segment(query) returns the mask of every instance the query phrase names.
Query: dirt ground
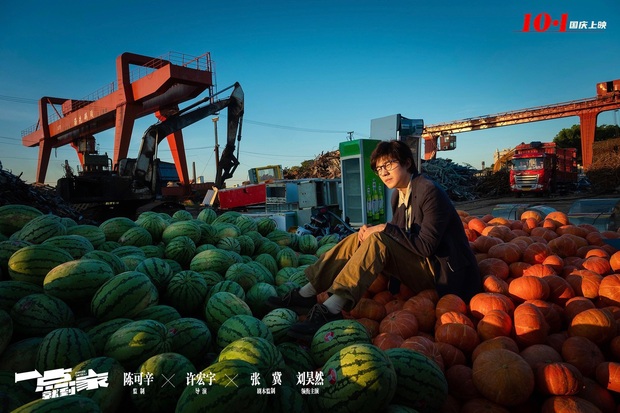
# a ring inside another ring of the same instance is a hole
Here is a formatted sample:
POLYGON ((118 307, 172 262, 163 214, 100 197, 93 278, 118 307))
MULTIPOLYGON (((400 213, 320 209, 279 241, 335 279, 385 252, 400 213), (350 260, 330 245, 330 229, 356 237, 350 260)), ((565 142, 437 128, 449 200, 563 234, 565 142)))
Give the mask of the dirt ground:
POLYGON ((562 212, 568 213, 574 202, 580 199, 593 198, 616 198, 620 199, 620 193, 606 194, 578 193, 580 194, 560 195, 553 195, 549 197, 543 197, 527 194, 520 197, 512 197, 488 198, 471 201, 455 202, 456 209, 467 211, 471 215, 482 216, 493 213, 494 208, 500 204, 519 204, 525 207, 540 206, 546 206, 562 212))

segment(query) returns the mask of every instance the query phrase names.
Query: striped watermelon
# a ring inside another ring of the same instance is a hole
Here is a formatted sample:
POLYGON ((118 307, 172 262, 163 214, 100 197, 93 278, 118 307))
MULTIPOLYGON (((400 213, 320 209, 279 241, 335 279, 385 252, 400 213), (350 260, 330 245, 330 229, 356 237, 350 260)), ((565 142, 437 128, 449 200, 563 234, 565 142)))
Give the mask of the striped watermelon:
POLYGON ((325 253, 330 250, 338 244, 335 243, 326 243, 318 248, 315 254, 318 257, 322 256, 325 253))
POLYGON ((214 221, 213 227, 216 229, 218 238, 220 239, 226 237, 231 237, 235 238, 241 235, 241 231, 237 226, 232 223, 227 223, 223 222, 215 223, 214 221))
POLYGON ((226 360, 242 360, 252 364, 262 377, 271 377, 271 373, 283 369, 285 365, 282 355, 276 346, 267 339, 259 337, 245 337, 234 341, 222 349, 218 358, 219 362, 226 360))
POLYGON ((227 319, 220 327, 217 332, 217 337, 216 341, 217 347, 221 350, 231 343, 239 339, 246 337, 261 337, 273 343, 273 337, 270 331, 264 323, 254 316, 241 314, 242 315, 235 315, 227 319))
POLYGON ((165 258, 165 247, 162 243, 157 245, 146 245, 139 248, 144 252, 144 256, 147 258, 154 258, 152 257, 161 258, 165 258))
POLYGON ((161 241, 163 233, 169 224, 166 220, 163 219, 159 214, 153 213, 154 214, 147 215, 143 217, 136 220, 136 224, 148 231, 150 234, 153 242, 157 242, 161 241))
POLYGON ((248 413, 263 413, 267 402, 267 397, 257 397, 256 387, 252 385, 250 377, 257 372, 255 366, 242 360, 226 360, 212 364, 201 372, 206 376, 214 375, 215 379, 210 386, 208 382, 203 385, 190 383, 184 390, 178 400, 176 407, 176 413, 193 413, 198 412, 221 413, 241 412, 248 413))
POLYGON ((202 221, 208 224, 211 224, 217 217, 216 211, 210 208, 205 208, 201 210, 197 216, 197 219, 202 221))
MULTIPOLYGON (((267 268, 271 273, 275 277, 279 269, 275 256, 269 253, 262 253, 255 256, 254 261, 258 262, 267 268)), ((277 256, 277 251, 276 254, 277 256)))
POLYGON ((195 244, 200 242, 201 237, 201 231, 200 227, 197 223, 192 220, 185 221, 179 221, 173 222, 169 225, 165 229, 162 234, 162 240, 166 245, 173 239, 178 236, 188 236, 195 244))
POLYGON ((282 297, 291 291, 298 288, 303 287, 300 285, 290 281, 287 281, 282 284, 278 285, 277 284, 276 290, 277 296, 282 297))
POLYGON ((0 371, 0 394, 11 394, 11 399, 0 398, 3 411, 13 411, 10 409, 15 409, 42 396, 39 394, 35 393, 36 381, 32 381, 34 380, 15 382, 15 373, 12 371, 0 371))
POLYGON ((141 226, 135 226, 130 228, 121 235, 118 240, 119 244, 124 245, 128 245, 135 246, 139 247, 153 244, 153 238, 150 232, 146 229, 141 226))
POLYGON ((262 236, 266 236, 277 228, 277 224, 275 220, 271 218, 267 217, 261 217, 256 220, 257 224, 257 230, 262 236))
POLYGON ((249 257, 253 256, 255 248, 254 242, 252 238, 246 235, 240 235, 240 236, 236 238, 237 242, 239 243, 240 249, 239 253, 244 256, 249 256, 249 257))
POLYGON ((125 371, 121 364, 113 358, 107 357, 95 357, 84 361, 74 366, 71 372, 71 376, 73 380, 80 380, 80 377, 87 377, 89 370, 97 374, 107 373, 107 386, 100 386, 95 389, 87 389, 79 391, 80 395, 88 397, 98 404, 102 413, 111 413, 119 411, 122 402, 125 395, 124 376, 125 371))
POLYGON ((66 235, 66 228, 62 222, 61 218, 55 215, 42 215, 32 219, 22 227, 22 229, 17 232, 16 239, 33 243, 34 244, 39 244, 51 237, 59 235, 66 235))
POLYGON ((392 363, 398 377, 396 393, 392 402, 413 408, 422 413, 432 413, 440 410, 448 394, 448 384, 444 374, 437 364, 425 355, 407 348, 393 348, 385 351, 392 363))
POLYGON ((277 297, 276 288, 271 284, 261 282, 257 282, 247 291, 245 300, 251 309, 253 313, 260 317, 266 314, 271 309, 267 305, 267 301, 269 297, 277 297))
POLYGON ((195 255, 190 262, 190 269, 197 272, 208 271, 215 271, 225 276, 226 271, 234 262, 233 258, 223 250, 216 249, 214 250, 206 250, 195 255))
POLYGON ((293 310, 286 308, 278 308, 272 310, 263 316, 262 320, 263 322, 271 332, 275 343, 279 343, 287 340, 287 333, 291 326, 298 321, 298 315, 293 310))
POLYGON ((129 229, 133 227, 137 226, 136 222, 126 217, 114 217, 109 219, 108 219, 100 224, 99 227, 105 235, 107 241, 118 241, 121 236, 129 229))
POLYGON ((176 261, 171 259, 165 258, 164 257, 164 261, 171 267, 173 275, 174 274, 176 274, 178 272, 182 271, 183 269, 180 264, 176 261))
POLYGON ((316 370, 312 357, 308 348, 298 343, 287 341, 278 344, 277 347, 281 353, 287 365, 297 372, 307 372, 316 370))
POLYGON ((337 244, 340 240, 340 238, 338 234, 330 234, 323 236, 318 239, 318 246, 320 247, 326 244, 337 244))
POLYGON ((4 205, 0 207, 0 233, 9 236, 21 229, 26 224, 33 219, 44 214, 36 208, 31 206, 18 204, 12 204, 10 205, 4 205))
POLYGON ((266 238, 265 238, 263 242, 255 249, 255 255, 268 254, 270 255, 275 259, 281 247, 277 243, 266 238))
POLYGON ((134 389, 139 391, 131 391, 131 400, 138 410, 142 412, 165 413, 174 411, 178 399, 186 386, 186 378, 189 373, 196 374, 196 367, 185 357, 179 353, 166 352, 151 357, 142 363, 139 367, 137 371, 145 375, 152 375, 152 382, 146 386, 135 386, 134 389))
POLYGON ((211 331, 218 331, 220 326, 231 316, 241 314, 252 315, 251 309, 249 307, 242 299, 231 293, 222 291, 214 294, 209 298, 205 307, 205 318, 211 331))
POLYGON ((85 332, 78 328, 60 328, 52 331, 46 335, 40 345, 36 360, 36 367, 38 371, 42 371, 66 368, 74 366, 81 362, 96 356, 94 347, 89 337, 85 332))
POLYGON ((175 221, 186 221, 194 219, 192 215, 189 211, 182 209, 174 212, 172 216, 172 220, 175 221))
POLYGON ((292 274, 289 279, 289 282, 292 282, 300 286, 302 286, 306 285, 309 281, 306 276, 304 270, 299 267, 297 267, 297 271, 292 274))
POLYGON ((151 257, 143 260, 134 270, 145 274, 149 277, 160 293, 161 292, 165 291, 170 280, 174 274, 169 262, 164 259, 155 257, 151 257))
POLYGON ((233 251, 239 254, 240 254, 241 250, 241 246, 239 242, 236 237, 226 236, 220 238, 216 245, 217 248, 229 251, 233 251))
POLYGON ((165 325, 168 331, 168 339, 171 345, 170 351, 181 354, 187 358, 199 368, 203 365, 212 343, 212 335, 206 323, 202 320, 195 318, 180 318, 180 319, 168 322, 165 325))
POLYGON ((203 251, 217 249, 217 248, 215 245, 211 244, 201 244, 196 247, 195 255, 196 253, 196 255, 203 251))
POLYGON ((233 294, 243 300, 245 300, 245 292, 242 286, 236 282, 231 280, 223 280, 218 282, 211 287, 208 292, 206 299, 207 301, 215 294, 219 292, 228 292, 233 294))
POLYGON ((116 249, 122 246, 121 245, 121 244, 116 241, 108 241, 106 240, 105 242, 101 244, 98 248, 98 250, 102 251, 111 252, 116 249))
POLYGON ((10 311, 14 304, 22 298, 31 294, 44 293, 43 287, 38 285, 23 281, 17 281, 9 280, 0 282, 0 310, 10 311))
POLYGON ((94 294, 103 284, 114 276, 113 271, 108 264, 102 261, 93 259, 80 259, 66 262, 55 267, 48 272, 43 281, 43 287, 46 293, 53 296, 61 299, 69 304, 76 303, 90 302, 94 294))
POLYGON ((297 268, 293 267, 284 267, 280 269, 279 269, 275 277, 275 282, 276 286, 278 286, 290 281, 290 279, 293 275, 299 271, 297 268))
POLYGON ((143 254, 130 254, 128 255, 124 255, 121 257, 121 261, 126 265, 127 271, 135 271, 135 270, 140 263, 146 258, 143 254))
POLYGON ((310 407, 305 395, 303 395, 299 389, 295 386, 295 382, 291 384, 282 382, 284 383, 277 389, 276 394, 269 398, 267 406, 265 410, 271 413, 287 413, 293 411, 296 413, 310 413, 310 407))
POLYGON ((295 251, 299 251, 299 243, 300 237, 298 234, 294 233, 289 233, 289 234, 291 238, 290 244, 287 246, 293 249, 295 251))
POLYGON ((152 302, 153 295, 157 295, 157 290, 147 275, 136 271, 128 271, 117 275, 104 283, 94 294, 91 301, 91 313, 101 321, 105 321, 117 318, 131 318, 150 305, 152 302))
POLYGON ((221 250, 229 256, 230 256, 233 261, 233 265, 235 263, 247 263, 247 261, 241 255, 234 251, 228 250, 221 250))
POLYGON ((24 297, 15 303, 11 309, 10 314, 13 321, 14 331, 26 337, 39 336, 43 336, 57 328, 67 327, 72 326, 75 321, 74 314, 68 305, 61 300, 46 294, 32 294, 24 297))
POLYGON ((25 241, 15 240, 6 240, 4 241, 0 241, 0 273, 8 274, 8 262, 11 256, 17 251, 22 248, 33 244, 25 241))
POLYGON ((177 309, 173 307, 168 305, 159 304, 150 306, 144 309, 134 316, 134 320, 143 320, 148 319, 158 321, 164 324, 181 318, 181 315, 177 309))
POLYGON ((251 267, 253 271, 256 276, 257 282, 265 282, 269 284, 275 284, 275 278, 272 272, 264 265, 259 262, 255 261, 251 261, 246 264, 251 267))
POLYGON ((54 267, 63 263, 74 260, 72 256, 64 250, 50 245, 36 244, 21 248, 10 257, 8 264, 9 274, 13 280, 30 282, 38 285, 42 285, 46 274, 54 267))
POLYGON ((5 350, 0 355, 0 371, 15 372, 23 372, 35 370, 36 356, 43 337, 32 337, 13 342, 7 346, 5 350))
POLYGON ((80 412, 97 413, 101 411, 98 404, 90 398, 79 394, 46 399, 38 399, 24 405, 12 411, 12 413, 19 413, 68 412, 80 412))
POLYGON ((319 328, 313 337, 311 343, 311 353, 316 365, 322 365, 333 355, 350 345, 364 343, 371 344, 371 339, 365 327, 355 320, 349 319, 330 321, 319 328))
POLYGON ((286 247, 291 244, 292 240, 291 234, 286 231, 279 229, 275 229, 266 235, 267 239, 277 244, 281 247, 286 247))
POLYGON ((145 255, 143 250, 136 246, 124 245, 126 246, 120 246, 111 251, 114 254, 121 258, 132 255, 137 255, 141 256, 145 258, 145 255))
POLYGON ((189 237, 184 235, 180 235, 172 239, 166 244, 164 254, 166 258, 177 261, 183 268, 187 268, 195 254, 196 246, 195 242, 189 237))
POLYGON ((133 369, 154 355, 170 351, 171 342, 168 339, 168 330, 164 324, 154 320, 137 320, 129 323, 121 327, 111 335, 105 345, 103 355, 116 359, 126 368, 133 369))
POLYGON ((209 287, 210 288, 214 286, 216 284, 222 281, 224 281, 224 277, 220 274, 214 271, 203 271, 198 273, 203 276, 209 287))
POLYGON ((225 212, 218 216, 217 216, 213 222, 213 224, 227 223, 234 224, 238 218, 242 215, 240 212, 236 211, 225 211, 225 212))
POLYGON ((258 227, 257 222, 252 217, 245 215, 241 215, 236 219, 234 224, 241 230, 241 234, 245 234, 250 231, 257 231, 258 227))
POLYGON ((190 316, 198 314, 203 311, 207 295, 209 289, 206 281, 200 273, 190 270, 187 270, 176 273, 170 280, 168 284, 167 289, 163 297, 163 301, 174 307, 184 316, 190 316))
POLYGON ((257 249, 263 241, 265 238, 257 231, 249 231, 244 234, 243 235, 248 237, 252 239, 255 249, 257 249))
POLYGON ((67 227, 67 235, 79 235, 84 237, 88 239, 91 243, 95 249, 99 248, 106 240, 104 232, 97 226, 93 225, 85 224, 82 224, 71 227, 67 227))
POLYGON ((318 248, 318 242, 315 236, 311 234, 302 234, 299 239, 299 251, 305 254, 314 254, 318 248))
POLYGON ((99 250, 95 250, 84 255, 81 259, 94 259, 102 261, 108 264, 112 268, 114 275, 127 271, 126 265, 124 263, 118 256, 110 252, 106 251, 99 250))
POLYGON ((0 355, 3 352, 10 342, 12 338, 13 334, 13 323, 11 318, 8 312, 4 310, 0 310, 0 355))
POLYGON ((279 268, 290 267, 295 267, 299 266, 297 253, 290 247, 283 247, 276 255, 276 261, 279 268))
POLYGON ((94 347, 97 354, 102 354, 106 343, 110 336, 121 327, 133 321, 132 319, 126 318, 117 318, 102 322, 86 331, 94 347))
POLYGON ((235 263, 228 268, 225 274, 225 279, 231 281, 238 283, 243 288, 246 293, 257 282, 257 278, 252 267, 247 264, 243 263, 235 263))
POLYGON ((196 244, 215 244, 218 242, 219 238, 217 234, 217 231, 213 225, 204 222, 199 220, 193 221, 199 226, 201 233, 200 241, 196 244))
POLYGON ((61 217, 61 221, 66 228, 74 227, 78 225, 76 221, 72 218, 68 217, 61 217))
POLYGON ((328 359, 323 366, 322 370, 325 381, 320 390, 317 401, 320 411, 327 411, 335 413, 379 412, 386 408, 395 394, 397 386, 397 375, 388 356, 380 349, 372 344, 360 343, 346 346, 328 359), (355 393, 355 397, 350 396, 355 393))
POLYGON ((316 255, 304 254, 300 254, 298 257, 298 263, 300 266, 303 265, 310 265, 318 261, 318 257, 316 255))

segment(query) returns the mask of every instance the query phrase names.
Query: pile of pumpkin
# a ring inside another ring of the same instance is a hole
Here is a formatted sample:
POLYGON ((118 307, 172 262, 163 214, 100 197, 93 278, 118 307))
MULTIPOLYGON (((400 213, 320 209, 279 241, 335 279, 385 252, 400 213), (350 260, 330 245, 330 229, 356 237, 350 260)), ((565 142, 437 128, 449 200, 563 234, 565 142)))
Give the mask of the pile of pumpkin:
POLYGON ((606 243, 605 239, 620 238, 620 232, 600 231, 590 224, 572 225, 563 212, 553 212, 544 217, 536 211, 527 211, 517 221, 489 216, 477 217, 459 211, 470 244, 477 258, 483 279, 483 291, 467 302, 454 295, 438 296, 434 290, 427 290, 414 295, 403 284, 395 295, 389 291, 387 277, 380 275, 365 296, 347 316, 360 320, 372 334, 374 344, 381 348, 407 347, 427 355, 443 370, 449 385, 449 394, 441 412, 583 412, 620 413, 620 252, 606 243))

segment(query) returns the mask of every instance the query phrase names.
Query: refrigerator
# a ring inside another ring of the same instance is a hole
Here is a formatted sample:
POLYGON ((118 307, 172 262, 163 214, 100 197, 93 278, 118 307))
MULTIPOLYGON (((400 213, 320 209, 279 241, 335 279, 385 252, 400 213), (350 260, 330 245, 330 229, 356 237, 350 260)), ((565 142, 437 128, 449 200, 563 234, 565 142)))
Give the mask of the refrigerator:
POLYGON ((352 227, 358 228, 365 224, 375 224, 386 222, 386 211, 385 188, 379 176, 374 173, 370 166, 370 155, 380 140, 368 139, 360 139, 342 142, 339 146, 341 162, 342 196, 342 219, 347 220, 352 227))

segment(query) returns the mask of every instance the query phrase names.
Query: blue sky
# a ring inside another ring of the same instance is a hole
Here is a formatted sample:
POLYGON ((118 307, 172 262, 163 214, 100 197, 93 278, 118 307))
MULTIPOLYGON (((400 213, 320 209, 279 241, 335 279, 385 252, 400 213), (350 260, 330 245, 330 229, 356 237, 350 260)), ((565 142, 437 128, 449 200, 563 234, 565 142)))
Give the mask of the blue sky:
MULTIPOLYGON (((220 89, 239 81, 245 90, 245 114, 238 169, 229 186, 246 180, 248 168, 272 164, 295 166, 326 151, 335 150, 351 130, 356 138, 369 138, 371 119, 398 113, 430 124, 593 97, 597 83, 620 78, 620 2, 614 0, 481 0, 474 2, 447 0, 441 2, 396 0, 266 1, 235 0, 194 2, 116 1, 99 2, 60 1, 52 3, 7 1, 0 15, 0 162, 28 182, 34 181, 38 150, 21 145, 21 131, 37 123, 37 100, 43 96, 81 99, 115 79, 115 58, 125 51, 156 57, 172 51, 197 56, 209 52, 215 64, 216 83, 220 89), (556 20, 566 13, 569 21, 605 22, 607 29, 522 33, 525 13, 546 13, 556 20)), ((493 161, 493 153, 524 141, 551 140, 560 129, 578 123, 577 117, 458 134, 457 150, 438 155, 479 168, 483 160, 488 167, 493 161)), ((215 172, 213 123, 208 118, 183 130, 190 166, 195 161, 197 174, 212 180, 215 172)), ((78 162, 74 150, 66 145, 53 153, 45 183, 53 185, 62 174, 61 164, 67 159, 75 167, 78 162)), ((148 115, 136 123, 128 156, 136 156, 143 131, 157 119, 148 115)), ((97 134, 101 152, 113 152, 113 131, 97 134)), ((599 115, 598 124, 617 124, 619 115, 610 111, 599 115)), ((169 158, 167 144, 161 145, 160 157, 169 158)))

